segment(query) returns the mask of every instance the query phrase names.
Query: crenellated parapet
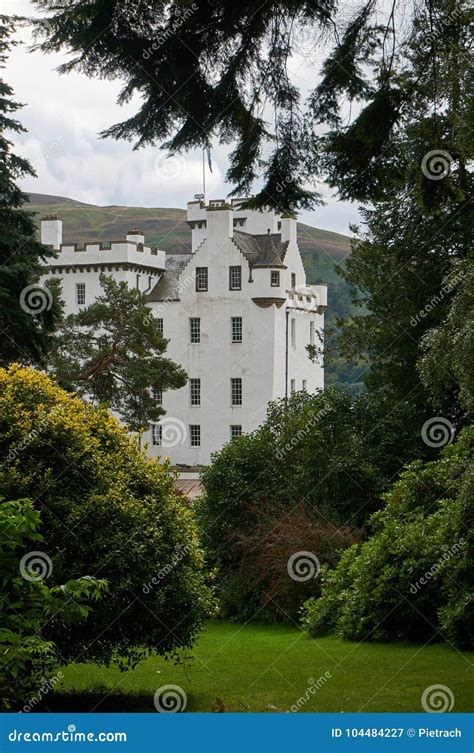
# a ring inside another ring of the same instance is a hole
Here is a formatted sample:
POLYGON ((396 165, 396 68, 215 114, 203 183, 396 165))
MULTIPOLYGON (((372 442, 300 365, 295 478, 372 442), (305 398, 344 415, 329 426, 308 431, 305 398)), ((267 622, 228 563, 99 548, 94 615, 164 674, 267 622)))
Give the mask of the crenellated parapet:
POLYGON ((62 222, 56 218, 47 217, 41 223, 41 240, 46 245, 52 245, 58 252, 55 258, 50 261, 48 266, 53 273, 62 269, 74 267, 80 269, 84 268, 117 267, 141 268, 148 273, 165 271, 166 253, 156 248, 145 245, 144 235, 136 228, 130 230, 125 239, 113 241, 109 243, 93 242, 83 245, 62 243, 62 222))

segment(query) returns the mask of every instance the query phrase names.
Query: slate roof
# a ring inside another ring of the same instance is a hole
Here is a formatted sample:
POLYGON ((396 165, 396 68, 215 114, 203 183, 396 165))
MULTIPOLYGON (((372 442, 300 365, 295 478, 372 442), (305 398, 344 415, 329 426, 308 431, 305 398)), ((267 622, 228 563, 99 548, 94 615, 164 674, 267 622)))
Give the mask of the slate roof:
POLYGON ((189 253, 182 253, 178 254, 166 254, 166 265, 165 272, 150 293, 148 297, 148 302, 155 302, 169 300, 179 300, 180 295, 179 284, 179 278, 182 271, 194 254, 189 253))
POLYGON ((249 262, 251 267, 262 267, 285 268, 284 259, 288 245, 288 243, 281 243, 280 234, 268 234, 253 235, 238 231, 234 231, 234 241, 249 262))

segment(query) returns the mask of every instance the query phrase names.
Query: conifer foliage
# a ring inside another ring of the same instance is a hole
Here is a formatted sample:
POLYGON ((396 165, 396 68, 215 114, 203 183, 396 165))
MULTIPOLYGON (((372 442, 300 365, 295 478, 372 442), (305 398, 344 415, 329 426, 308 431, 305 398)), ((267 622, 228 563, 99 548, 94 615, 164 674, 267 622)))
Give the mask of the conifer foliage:
MULTIPOLYGON (((46 263, 54 253, 36 240, 36 228, 32 213, 23 208, 27 198, 17 185, 18 180, 35 173, 29 162, 12 151, 12 144, 5 132, 22 133, 25 129, 12 115, 23 106, 12 99, 13 90, 4 80, 0 79, 0 304, 0 362, 7 364, 13 360, 41 364, 49 347, 51 334, 60 316, 60 307, 55 286, 43 287, 38 284, 38 277, 42 263, 46 263)), ((4 68, 9 51, 15 43, 11 38, 15 31, 17 19, 0 15, 0 67, 4 68)))

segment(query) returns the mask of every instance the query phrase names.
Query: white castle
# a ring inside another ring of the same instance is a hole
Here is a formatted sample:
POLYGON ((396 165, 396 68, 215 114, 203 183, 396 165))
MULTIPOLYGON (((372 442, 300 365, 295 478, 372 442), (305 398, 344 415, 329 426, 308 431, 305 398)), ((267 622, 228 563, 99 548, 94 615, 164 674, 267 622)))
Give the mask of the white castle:
POLYGON ((128 233, 125 239, 107 244, 87 243, 84 248, 62 244, 62 221, 50 216, 41 221, 41 241, 57 250, 57 256, 44 271, 43 279, 61 277, 66 313, 72 313, 91 303, 103 292, 98 278, 103 272, 148 294, 148 304, 169 342, 167 356, 184 367, 189 381, 183 388, 154 394, 166 412, 161 421, 151 426, 146 435, 150 456, 168 456, 176 468, 193 475, 198 468, 209 464, 212 453, 241 433, 251 432, 264 421, 268 402, 304 389, 310 392, 323 388, 324 374, 322 362, 314 358, 312 346, 320 349, 327 301, 326 285, 308 285, 297 242, 297 219, 268 211, 253 211, 241 208, 242 200, 212 200, 207 204, 199 199, 188 203, 187 220, 191 228, 192 248, 191 253, 168 253, 146 246, 144 235, 136 228, 128 233))

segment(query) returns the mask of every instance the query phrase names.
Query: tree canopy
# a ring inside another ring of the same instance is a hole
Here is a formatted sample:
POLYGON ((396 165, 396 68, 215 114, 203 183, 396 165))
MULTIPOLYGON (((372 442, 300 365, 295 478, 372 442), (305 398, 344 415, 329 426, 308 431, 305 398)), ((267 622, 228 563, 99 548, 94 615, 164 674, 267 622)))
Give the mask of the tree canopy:
POLYGON ((55 338, 55 345, 50 359, 51 367, 63 387, 77 391, 80 395, 116 410, 131 430, 137 432, 146 428, 151 421, 157 421, 165 413, 160 403, 154 396, 155 392, 184 386, 187 377, 184 370, 164 355, 168 341, 163 336, 156 319, 146 304, 146 295, 122 282, 115 281, 112 277, 102 274, 100 278, 103 293, 89 306, 65 318, 55 338))
POLYGON ((77 68, 90 76, 125 81, 119 100, 123 104, 139 93, 142 103, 130 118, 107 129, 103 135, 134 140, 137 146, 159 143, 172 153, 199 147, 210 147, 215 140, 233 145, 227 177, 236 195, 249 194, 257 178, 262 178, 262 188, 252 202, 254 206, 270 205, 285 210, 312 206, 320 200, 314 189, 315 179, 325 174, 343 198, 367 201, 393 197, 396 190, 414 180, 421 204, 428 208, 437 208, 448 193, 466 196, 466 162, 472 149, 472 134, 466 124, 471 108, 466 97, 472 78, 469 27, 472 16, 467 0, 427 0, 409 4, 396 0, 388 5, 376 0, 365 0, 344 10, 333 0, 270 0, 266 3, 194 0, 107 0, 34 0, 47 16, 36 23, 42 51, 70 51, 73 57, 59 68, 63 73, 77 68), (291 71, 294 59, 315 63, 319 55, 323 62, 307 92, 299 87, 291 71), (447 180, 432 180, 427 172, 444 170, 447 180))

